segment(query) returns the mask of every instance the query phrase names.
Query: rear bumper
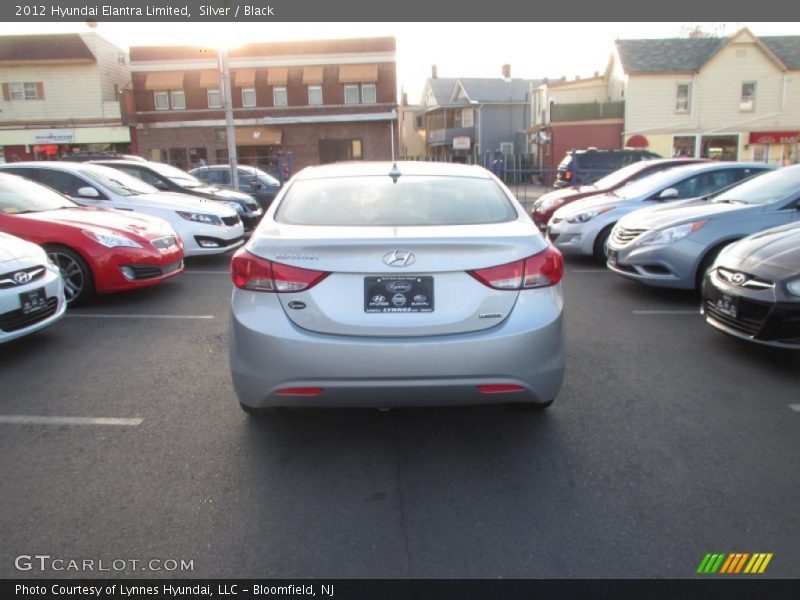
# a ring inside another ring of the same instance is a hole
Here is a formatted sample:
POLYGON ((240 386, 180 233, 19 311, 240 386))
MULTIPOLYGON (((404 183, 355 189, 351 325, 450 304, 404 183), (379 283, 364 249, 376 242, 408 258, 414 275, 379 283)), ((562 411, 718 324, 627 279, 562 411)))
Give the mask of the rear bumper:
POLYGON ((516 307, 504 322, 493 328, 472 333, 409 338, 341 336, 315 333, 298 328, 285 315, 276 297, 260 294, 258 314, 245 309, 252 303, 252 293, 235 293, 232 308, 229 357, 233 384, 241 402, 250 407, 290 406, 367 407, 485 404, 504 402, 544 403, 554 400, 562 384, 565 366, 564 329, 560 302, 546 307, 524 302, 522 293, 516 307), (502 393, 482 393, 476 388, 482 384, 509 384, 523 387, 522 391, 502 393), (319 386, 325 390, 317 396, 279 395, 279 389, 319 386), (539 326, 531 330, 528 313, 538 311, 539 326))

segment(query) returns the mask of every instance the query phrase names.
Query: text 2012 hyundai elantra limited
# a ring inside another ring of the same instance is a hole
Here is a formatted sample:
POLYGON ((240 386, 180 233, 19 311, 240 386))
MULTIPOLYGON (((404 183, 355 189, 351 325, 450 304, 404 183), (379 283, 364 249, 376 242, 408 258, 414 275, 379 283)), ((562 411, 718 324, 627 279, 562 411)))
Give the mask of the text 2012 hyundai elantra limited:
POLYGON ((556 396, 562 383, 565 365, 562 287, 563 262, 560 253, 546 242, 507 188, 486 169, 456 165, 416 163, 351 163, 305 169, 290 181, 270 208, 251 239, 230 261, 233 283, 230 352, 231 376, 242 407, 249 412, 273 406, 407 406, 512 402, 546 407, 556 396))

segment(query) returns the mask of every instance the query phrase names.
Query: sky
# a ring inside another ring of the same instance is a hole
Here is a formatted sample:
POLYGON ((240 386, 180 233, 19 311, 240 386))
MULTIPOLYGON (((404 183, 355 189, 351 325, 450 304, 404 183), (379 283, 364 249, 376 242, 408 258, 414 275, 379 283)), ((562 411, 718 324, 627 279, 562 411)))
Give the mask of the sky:
MULTIPOLYGON (((418 102, 432 65, 436 64, 439 77, 500 77, 502 64, 511 64, 513 78, 535 78, 586 77, 605 69, 614 39, 622 38, 682 37, 689 28, 699 26, 718 35, 728 35, 747 25, 756 35, 800 35, 800 23, 451 23, 280 23, 276 22, 242 23, 131 23, 99 22, 96 31, 123 48, 140 45, 202 44, 231 47, 248 42, 289 41, 357 37, 394 36, 397 41, 397 65, 398 91, 407 91, 410 104, 418 102)), ((87 31, 84 23, 14 23, 14 33, 39 33, 87 31)))

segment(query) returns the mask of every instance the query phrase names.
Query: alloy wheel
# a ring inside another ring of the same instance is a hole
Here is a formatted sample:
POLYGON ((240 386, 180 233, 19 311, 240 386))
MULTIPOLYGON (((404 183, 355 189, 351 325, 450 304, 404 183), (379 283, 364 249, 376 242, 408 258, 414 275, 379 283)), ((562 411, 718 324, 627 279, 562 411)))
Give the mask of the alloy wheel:
POLYGON ((79 297, 84 288, 86 280, 86 276, 80 264, 71 257, 63 253, 56 251, 47 253, 50 259, 60 270, 64 283, 65 296, 68 304, 78 297, 79 297))

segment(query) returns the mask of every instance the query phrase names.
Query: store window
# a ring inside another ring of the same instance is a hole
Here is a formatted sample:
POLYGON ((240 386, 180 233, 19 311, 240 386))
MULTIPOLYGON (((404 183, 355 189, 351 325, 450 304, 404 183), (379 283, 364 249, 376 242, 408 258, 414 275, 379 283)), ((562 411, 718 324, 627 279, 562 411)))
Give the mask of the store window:
POLYGON ((721 135, 719 136, 703 136, 701 140, 701 157, 715 160, 726 161, 734 161, 738 160, 739 135, 721 135))
POLYGON ((695 157, 696 136, 675 136, 673 139, 673 144, 672 157, 695 157))
POLYGON ((328 140, 319 140, 319 155, 321 164, 350 160, 358 160, 363 158, 362 143, 361 139, 330 139, 328 140))
POLYGON ((187 162, 187 152, 185 148, 170 148, 168 152, 169 162, 172 165, 181 169, 187 170, 188 165, 187 162))

